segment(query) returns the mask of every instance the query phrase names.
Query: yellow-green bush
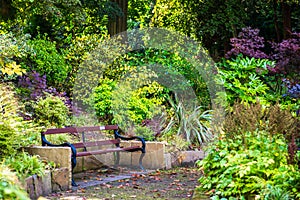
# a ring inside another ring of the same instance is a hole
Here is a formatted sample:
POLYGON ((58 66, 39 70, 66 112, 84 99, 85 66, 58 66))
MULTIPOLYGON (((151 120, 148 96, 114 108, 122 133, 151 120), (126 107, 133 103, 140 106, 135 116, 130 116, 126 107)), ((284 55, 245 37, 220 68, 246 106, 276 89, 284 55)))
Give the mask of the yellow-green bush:
POLYGON ((22 119, 18 114, 18 109, 19 107, 14 95, 9 86, 2 84, 0 84, 0 114, 1 112, 0 119, 0 158, 13 154, 16 151, 18 138, 17 134, 19 133, 18 131, 22 129, 22 119))
POLYGON ((35 126, 32 122, 28 121, 24 121, 20 114, 22 110, 22 106, 19 103, 17 98, 16 98, 11 86, 6 84, 0 84, 0 133, 0 158, 8 155, 12 155, 18 148, 22 146, 26 146, 33 143, 37 143, 37 133, 39 132, 39 128, 35 126))
POLYGON ((54 96, 49 95, 45 98, 43 98, 39 99, 36 105, 34 105, 34 110, 36 117, 35 119, 38 124, 45 127, 62 127, 66 125, 68 117, 69 111, 68 107, 65 105, 61 98, 54 96))

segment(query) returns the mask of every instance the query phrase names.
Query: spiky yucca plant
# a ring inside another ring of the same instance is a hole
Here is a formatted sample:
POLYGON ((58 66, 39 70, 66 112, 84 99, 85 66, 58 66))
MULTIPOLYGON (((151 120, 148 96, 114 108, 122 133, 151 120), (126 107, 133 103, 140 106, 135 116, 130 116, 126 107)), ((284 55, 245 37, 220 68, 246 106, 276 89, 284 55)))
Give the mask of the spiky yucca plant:
POLYGON ((177 135, 184 137, 189 144, 198 144, 200 145, 212 139, 213 135, 209 127, 210 119, 211 121, 212 111, 210 110, 203 111, 201 106, 195 106, 192 110, 187 108, 181 100, 176 104, 173 100, 169 99, 169 101, 174 111, 174 116, 170 120, 163 132, 168 132, 173 129, 177 129, 177 135))

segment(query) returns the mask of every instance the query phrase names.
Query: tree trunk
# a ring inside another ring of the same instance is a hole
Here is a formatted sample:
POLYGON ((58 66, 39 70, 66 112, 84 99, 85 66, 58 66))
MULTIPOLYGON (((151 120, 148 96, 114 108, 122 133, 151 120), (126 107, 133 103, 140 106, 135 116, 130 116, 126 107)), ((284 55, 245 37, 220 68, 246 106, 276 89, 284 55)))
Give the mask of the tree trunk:
POLYGON ((14 14, 11 4, 12 3, 11 0, 0 0, 0 16, 1 14, 0 18, 7 19, 11 18, 13 15, 14 14))
POLYGON ((109 19, 108 30, 109 34, 112 36, 125 31, 127 30, 127 22, 128 4, 128 0, 111 0, 111 1, 116 3, 119 6, 123 13, 123 16, 119 17, 120 16, 116 16, 114 19, 112 18, 109 19))
POLYGON ((291 32, 292 34, 291 29, 291 6, 288 4, 284 2, 282 4, 282 11, 283 27, 283 39, 287 39, 291 37, 291 32))
POLYGON ((277 0, 273 0, 273 10, 274 14, 273 15, 274 25, 276 33, 276 37, 277 41, 275 42, 279 42, 281 41, 281 37, 279 29, 278 21, 277 8, 278 2, 277 0))

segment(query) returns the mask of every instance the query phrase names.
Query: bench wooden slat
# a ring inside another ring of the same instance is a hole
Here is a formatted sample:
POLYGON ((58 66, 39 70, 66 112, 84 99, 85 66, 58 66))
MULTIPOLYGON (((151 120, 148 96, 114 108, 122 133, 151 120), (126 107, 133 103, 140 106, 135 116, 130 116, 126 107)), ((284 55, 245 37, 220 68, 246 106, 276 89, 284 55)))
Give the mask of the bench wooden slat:
POLYGON ((119 139, 116 139, 112 140, 107 140, 99 141, 89 142, 85 142, 75 143, 73 144, 75 148, 79 148, 90 147, 102 145, 117 144, 121 143, 120 142, 120 140, 119 139))
POLYGON ((91 155, 103 154, 107 153, 118 152, 127 151, 131 152, 130 151, 138 150, 142 149, 138 146, 132 146, 134 147, 118 148, 109 149, 101 150, 97 150, 89 152, 90 151, 84 152, 77 152, 76 157, 81 157, 91 155))
POLYGON ((76 127, 70 127, 54 129, 49 129, 42 134, 48 135, 46 134, 51 134, 68 133, 79 133, 87 131, 93 131, 110 130, 118 130, 118 126, 116 125, 105 125, 107 126, 102 126, 84 127, 80 127, 74 128, 76 127))

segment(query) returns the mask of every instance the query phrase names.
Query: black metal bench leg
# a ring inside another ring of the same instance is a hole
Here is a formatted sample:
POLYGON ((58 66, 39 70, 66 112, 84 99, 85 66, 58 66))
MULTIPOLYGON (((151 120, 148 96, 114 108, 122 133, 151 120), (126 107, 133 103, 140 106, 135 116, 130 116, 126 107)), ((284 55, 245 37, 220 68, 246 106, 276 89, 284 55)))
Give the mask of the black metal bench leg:
POLYGON ((141 170, 146 171, 143 166, 142 163, 142 161, 145 155, 145 153, 141 153, 139 160, 139 165, 141 169, 141 170))
POLYGON ((74 180, 73 175, 72 178, 72 186, 78 187, 76 186, 78 186, 74 180))
POLYGON ((72 157, 72 172, 71 170, 72 176, 72 186, 78 187, 76 186, 78 186, 75 181, 74 179, 73 172, 74 167, 75 169, 76 163, 76 157, 74 162, 74 160, 72 157))
POLYGON ((75 181, 74 178, 73 174, 74 168, 75 168, 77 163, 76 154, 74 156, 74 151, 71 158, 72 169, 71 174, 72 172, 72 186, 78 186, 75 181))
MULTIPOLYGON (((78 187, 76 186, 78 186, 75 181, 74 178, 73 174, 73 170, 74 168, 72 166, 72 173, 71 171, 72 175, 72 186, 78 187)), ((75 166, 74 165, 74 167, 75 167, 75 166)))

